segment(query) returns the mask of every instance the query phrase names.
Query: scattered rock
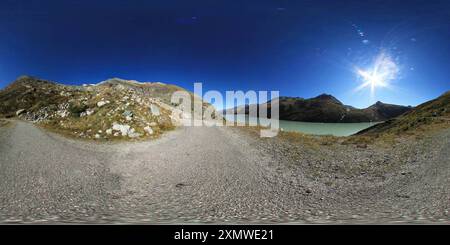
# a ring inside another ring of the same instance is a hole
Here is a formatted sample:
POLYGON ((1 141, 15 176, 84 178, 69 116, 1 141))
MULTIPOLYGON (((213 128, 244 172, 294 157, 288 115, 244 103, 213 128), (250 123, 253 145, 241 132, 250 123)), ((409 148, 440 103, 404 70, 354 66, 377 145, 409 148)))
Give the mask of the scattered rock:
POLYGON ((127 110, 125 111, 121 114, 125 117, 132 117, 133 115, 132 111, 127 110))
POLYGON ((99 107, 101 107, 105 105, 110 103, 111 102, 107 101, 102 100, 98 102, 97 105, 99 107))
POLYGON ((80 116, 80 117, 89 116, 93 114, 94 112, 94 110, 92 109, 87 109, 86 111, 81 113, 80 116))
POLYGON ((25 112, 25 109, 18 109, 20 110, 16 111, 16 115, 18 116, 25 112))
MULTIPOLYGON (((120 131, 120 134, 123 136, 127 136, 131 138, 137 138, 142 136, 143 135, 135 131, 135 129, 128 125, 124 125, 116 123, 113 123, 113 125, 112 130, 116 131, 120 131)), ((114 136, 118 136, 115 132, 114 136)))
POLYGON ((111 135, 113 131, 112 129, 107 129, 106 132, 107 135, 111 135))
POLYGON ((20 116, 22 119, 56 128, 78 137, 95 139, 97 133, 101 138, 113 138, 105 136, 110 135, 126 136, 133 138, 155 134, 158 128, 158 133, 169 129, 174 126, 170 120, 170 114, 175 108, 169 104, 168 99, 173 92, 174 88, 168 87, 160 91, 154 91, 154 84, 146 83, 139 83, 125 80, 111 79, 98 84, 85 83, 84 86, 69 86, 28 77, 16 82, 16 86, 10 86, 4 92, 13 96, 5 96, 5 102, 8 106, 8 111, 2 113, 8 116, 20 116), (24 98, 13 98, 19 94, 23 94, 24 98), (113 129, 112 122, 117 122, 113 129))
POLYGON ((113 125, 112 130, 119 131, 120 131, 120 132, 122 136, 127 136, 130 129, 130 126, 128 125, 122 125, 117 123, 113 123, 113 125))
POLYGON ((69 114, 69 112, 65 110, 61 111, 58 111, 57 114, 58 115, 63 118, 67 117, 69 114))
POLYGON ((150 111, 153 116, 158 116, 160 115, 160 111, 159 107, 153 104, 151 104, 150 107, 150 111))
POLYGON ((136 129, 132 128, 128 131, 128 137, 133 138, 137 138, 141 136, 143 136, 139 133, 135 132, 135 130, 136 129))
POLYGON ((144 127, 144 131, 149 135, 152 135, 153 133, 153 129, 151 127, 147 126, 148 127, 144 127))

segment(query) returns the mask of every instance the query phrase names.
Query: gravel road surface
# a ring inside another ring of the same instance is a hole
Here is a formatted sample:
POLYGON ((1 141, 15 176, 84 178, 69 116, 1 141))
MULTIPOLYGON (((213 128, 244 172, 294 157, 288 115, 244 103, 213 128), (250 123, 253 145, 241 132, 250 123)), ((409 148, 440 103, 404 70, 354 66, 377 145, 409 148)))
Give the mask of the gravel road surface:
MULTIPOLYGON (((316 176, 311 175, 311 163, 319 164, 317 159, 304 153, 301 161, 291 158, 280 140, 263 141, 234 129, 221 127, 189 127, 177 129, 154 141, 122 143, 101 143, 72 140, 46 131, 26 122, 16 121, 0 129, 0 223, 189 223, 193 222, 236 223, 351 222, 449 222, 450 172, 449 130, 431 139, 429 158, 412 158, 392 173, 376 173, 371 178, 371 171, 365 178, 336 172, 336 177, 329 174, 325 164, 334 161, 358 161, 357 157, 369 157, 371 149, 350 150, 346 148, 335 149, 337 156, 324 163, 324 170, 316 176), (331 178, 336 183, 328 184, 331 178)), ((326 153, 316 152, 327 157, 326 153)))

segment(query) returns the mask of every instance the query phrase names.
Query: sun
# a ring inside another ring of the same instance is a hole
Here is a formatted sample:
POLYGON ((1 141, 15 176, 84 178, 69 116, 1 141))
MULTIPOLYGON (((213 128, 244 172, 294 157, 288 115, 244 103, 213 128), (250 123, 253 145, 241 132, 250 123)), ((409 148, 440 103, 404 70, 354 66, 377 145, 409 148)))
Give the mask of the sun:
POLYGON ((396 79, 399 72, 399 69, 397 65, 391 58, 391 57, 384 52, 381 52, 375 59, 372 67, 368 69, 364 70, 356 67, 356 73, 362 80, 362 84, 356 88, 356 92, 365 88, 370 88, 371 95, 374 96, 377 87, 389 87, 392 80, 396 79))
POLYGON ((387 83, 385 77, 379 74, 378 74, 376 70, 369 70, 367 71, 359 69, 358 68, 357 72, 360 77, 362 77, 362 78, 364 82, 361 86, 363 87, 367 87, 370 86, 371 90, 373 90, 377 87, 386 87, 387 85, 387 83))

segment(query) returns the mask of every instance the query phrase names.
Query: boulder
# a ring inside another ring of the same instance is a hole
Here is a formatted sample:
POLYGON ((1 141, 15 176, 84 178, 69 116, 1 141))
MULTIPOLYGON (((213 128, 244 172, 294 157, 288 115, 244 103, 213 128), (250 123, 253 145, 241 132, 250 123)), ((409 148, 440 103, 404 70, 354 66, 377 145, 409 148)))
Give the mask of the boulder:
POLYGON ((137 138, 141 136, 141 134, 137 132, 135 132, 134 128, 131 128, 128 132, 128 137, 133 138, 137 138))
POLYGON ((128 125, 124 125, 116 123, 113 123, 112 131, 113 130, 117 131, 121 131, 120 132, 122 136, 127 136, 130 130, 130 126, 128 125))
POLYGON ((150 107, 150 111, 153 116, 158 116, 160 115, 160 111, 159 107, 153 104, 151 104, 150 107))
POLYGON ((102 100, 103 101, 99 101, 97 104, 98 107, 101 107, 105 105, 106 103, 107 105, 107 102, 102 100))
POLYGON ((147 126, 148 127, 144 127, 144 131, 149 135, 152 135, 153 133, 153 129, 151 127, 147 126))

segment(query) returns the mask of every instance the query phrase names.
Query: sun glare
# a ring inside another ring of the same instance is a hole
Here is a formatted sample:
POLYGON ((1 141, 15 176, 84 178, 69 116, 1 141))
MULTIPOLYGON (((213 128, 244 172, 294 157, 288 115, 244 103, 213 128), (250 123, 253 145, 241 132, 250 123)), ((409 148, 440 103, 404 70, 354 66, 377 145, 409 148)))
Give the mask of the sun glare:
POLYGON ((389 87, 391 81, 395 79, 399 73, 399 69, 396 63, 392 60, 390 56, 389 56, 382 51, 376 58, 372 67, 366 70, 361 69, 356 67, 356 72, 358 76, 362 79, 362 84, 356 88, 356 91, 359 91, 365 88, 370 88, 371 94, 373 97, 377 87, 389 87))

